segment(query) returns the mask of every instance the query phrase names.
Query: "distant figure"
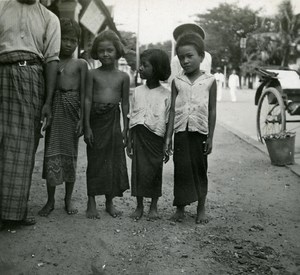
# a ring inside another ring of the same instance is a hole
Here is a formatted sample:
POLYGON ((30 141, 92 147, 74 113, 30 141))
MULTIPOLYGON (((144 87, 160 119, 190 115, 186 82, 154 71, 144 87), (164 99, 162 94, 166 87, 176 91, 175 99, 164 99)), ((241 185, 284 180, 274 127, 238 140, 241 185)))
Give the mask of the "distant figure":
POLYGON ((174 198, 173 205, 177 207, 176 212, 173 216, 173 220, 179 222, 183 220, 185 215, 185 206, 197 201, 198 203, 195 223, 205 223, 208 221, 205 210, 205 205, 208 187, 207 167, 208 169, 207 156, 212 152, 214 131, 216 120, 216 82, 214 76, 199 69, 199 66, 204 57, 204 42, 200 35, 193 33, 186 33, 179 37, 176 47, 176 52, 184 71, 175 77, 172 83, 172 89, 170 115, 167 129, 166 144, 167 154, 171 151, 172 138, 173 128, 175 132, 174 139, 174 198))
MULTIPOLYGON (((174 29, 173 34, 175 41, 183 34, 186 33, 196 33, 200 35, 204 41, 205 37, 205 33, 203 29, 199 25, 191 23, 187 23, 178 26, 174 29)), ((177 54, 172 58, 171 63, 171 75, 169 79, 170 84, 171 83, 175 76, 179 74, 182 70, 177 54)), ((204 59, 203 60, 200 64, 200 69, 204 71, 209 74, 211 73, 211 69, 212 59, 211 55, 207 52, 205 51, 204 59)))
POLYGON ((232 70, 232 74, 229 76, 228 85, 230 89, 230 93, 231 99, 232 102, 236 102, 237 101, 236 96, 236 89, 240 86, 239 82, 239 78, 238 75, 237 75, 235 70, 232 70))
POLYGON ((222 97, 223 87, 225 82, 225 78, 223 73, 222 72, 220 67, 219 66, 216 70, 216 73, 214 75, 216 80, 217 88, 217 101, 221 101, 222 97))
POLYGON ((115 196, 123 196, 123 192, 129 188, 129 184, 124 147, 127 143, 128 127, 129 95, 129 84, 130 80, 128 74, 117 69, 117 60, 124 55, 123 46, 117 34, 110 30, 107 30, 100 33, 94 41, 91 52, 91 58, 100 60, 102 64, 100 68, 89 70, 87 80, 85 102, 85 124, 84 139, 87 144, 87 158, 88 162, 86 175, 87 177, 87 184, 88 202, 86 214, 87 218, 96 219, 100 218, 99 212, 97 211, 95 197, 97 195, 105 195, 106 199, 106 210, 113 218, 118 216, 122 213, 117 211, 112 203, 115 196), (122 135, 120 121, 120 101, 121 103, 124 130, 122 135))
POLYGON ((43 177, 47 182, 47 187, 48 199, 46 205, 37 213, 41 216, 48 216, 54 208, 55 202, 55 194, 56 186, 65 182, 65 209, 68 214, 76 214, 78 210, 73 207, 71 199, 76 176, 76 172, 78 149, 78 139, 83 133, 83 120, 85 83, 87 71, 87 62, 82 59, 75 59, 71 57, 78 45, 80 38, 80 28, 77 22, 71 19, 65 18, 60 19, 61 27, 61 41, 60 60, 57 72, 58 76, 55 95, 54 93, 52 112, 53 114, 53 120, 51 126, 46 130, 43 172, 43 177))
POLYGON ((60 46, 60 27, 58 18, 36 0, 0 0, 0 116, 0 230, 4 222, 13 222, 22 225, 35 225, 35 218, 28 215, 28 202, 35 159, 35 154, 39 143, 41 127, 44 121, 44 130, 51 124, 52 114, 51 109, 56 80, 60 46))
POLYGON ((162 182, 163 160, 167 161, 169 156, 164 156, 164 143, 166 131, 166 125, 168 120, 171 98, 171 94, 169 90, 161 85, 159 82, 167 80, 171 72, 169 59, 167 55, 164 51, 157 49, 151 49, 144 51, 141 55, 141 65, 139 70, 141 78, 146 80, 146 84, 136 87, 132 96, 130 111, 130 131, 127 149, 127 154, 132 160, 132 176, 131 181, 132 195, 137 197, 137 207, 131 217, 137 220, 142 217, 144 210, 143 197, 152 198, 149 213, 149 219, 158 219, 157 205, 158 199, 162 194, 162 182))

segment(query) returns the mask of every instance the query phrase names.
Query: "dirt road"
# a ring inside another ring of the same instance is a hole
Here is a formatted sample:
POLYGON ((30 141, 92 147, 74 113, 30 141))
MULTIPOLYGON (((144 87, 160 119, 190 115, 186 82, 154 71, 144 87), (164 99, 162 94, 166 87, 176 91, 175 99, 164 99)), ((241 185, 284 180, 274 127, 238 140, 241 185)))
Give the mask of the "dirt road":
MULTIPOLYGON (((300 206, 300 178, 284 167, 271 166, 269 160, 259 151, 218 125, 217 127, 213 153, 209 159, 209 191, 207 207, 210 220, 207 225, 196 225, 194 221, 195 204, 187 207, 187 216, 183 223, 172 223, 169 219, 174 210, 172 204, 172 183, 173 171, 172 160, 165 166, 164 175, 163 196, 159 202, 161 219, 157 221, 148 221, 146 216, 136 223, 127 216, 134 210, 135 200, 130 195, 130 191, 126 192, 123 198, 115 198, 116 206, 124 212, 122 218, 112 219, 104 210, 104 197, 98 197, 97 201, 101 216, 101 220, 89 220, 85 218, 86 198, 85 172, 86 168, 85 146, 81 143, 78 167, 78 178, 75 189, 74 197, 79 213, 73 216, 68 216, 63 209, 64 186, 57 187, 56 208, 48 218, 37 217, 38 223, 33 227, 16 228, 0 232, 0 274, 52 274, 165 274, 300 274, 300 232, 299 228, 300 206)), ((34 215, 46 201, 45 182, 41 180, 42 152, 37 154, 31 194, 30 207, 34 215)))

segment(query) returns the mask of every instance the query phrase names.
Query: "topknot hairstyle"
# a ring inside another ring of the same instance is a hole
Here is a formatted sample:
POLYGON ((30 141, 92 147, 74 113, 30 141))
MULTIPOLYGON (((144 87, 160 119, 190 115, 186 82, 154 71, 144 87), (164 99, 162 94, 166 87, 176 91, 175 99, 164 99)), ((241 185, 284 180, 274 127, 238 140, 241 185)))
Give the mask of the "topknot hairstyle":
POLYGON ((160 49, 148 49, 143 52, 140 56, 141 59, 146 58, 153 68, 154 74, 159 80, 164 81, 168 79, 171 73, 170 62, 169 58, 166 52, 160 49))
POLYGON ((122 43, 120 39, 116 33, 114 31, 110 30, 104 30, 96 37, 93 43, 91 51, 91 57, 96 60, 98 60, 98 46, 100 42, 107 41, 111 41, 113 44, 116 50, 117 56, 116 55, 117 59, 118 59, 123 56, 124 56, 124 48, 122 43))
POLYGON ((176 46, 176 53, 178 52, 178 48, 182 46, 185 46, 190 45, 194 46, 196 50, 199 55, 204 57, 205 53, 204 52, 204 42, 202 38, 199 34, 193 33, 184 33, 178 38, 176 46))
POLYGON ((61 29, 61 33, 62 35, 67 34, 76 37, 76 38, 79 42, 81 34, 81 30, 79 25, 75 20, 68 18, 61 18, 60 21, 61 29))

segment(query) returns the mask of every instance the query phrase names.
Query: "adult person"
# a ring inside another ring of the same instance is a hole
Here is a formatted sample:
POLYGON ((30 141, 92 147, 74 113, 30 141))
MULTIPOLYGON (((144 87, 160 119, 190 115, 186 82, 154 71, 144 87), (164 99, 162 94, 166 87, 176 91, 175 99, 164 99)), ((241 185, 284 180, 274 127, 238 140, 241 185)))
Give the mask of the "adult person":
MULTIPOLYGON (((200 26, 194 23, 186 23, 178 26, 174 29, 173 34, 175 41, 177 41, 180 36, 185 33, 195 33, 199 34, 202 38, 204 40, 206 35, 204 29, 200 26)), ((169 83, 171 83, 174 78, 177 74, 181 72, 182 68, 178 58, 176 54, 172 59, 171 62, 171 75, 169 79, 169 83)), ((205 51, 204 59, 203 60, 200 64, 200 70, 204 70, 206 73, 211 74, 211 69, 212 59, 211 55, 207 52, 205 51)))
POLYGON ((216 80, 217 88, 217 101, 221 101, 222 97, 223 87, 225 82, 225 78, 223 73, 222 72, 220 67, 217 67, 216 72, 214 75, 216 80))
POLYGON ((233 69, 232 72, 229 77, 228 81, 228 85, 230 89, 230 94, 232 103, 237 101, 236 94, 236 89, 239 88, 240 84, 239 83, 239 77, 236 73, 236 70, 233 69))
POLYGON ((51 121, 51 112, 52 98, 55 86, 60 46, 60 27, 58 18, 36 0, 1 0, 0 5, 0 229, 6 221, 24 225, 31 225, 35 224, 34 218, 29 218, 27 206, 36 150, 38 145, 42 123, 44 123, 43 130, 47 128, 51 121))

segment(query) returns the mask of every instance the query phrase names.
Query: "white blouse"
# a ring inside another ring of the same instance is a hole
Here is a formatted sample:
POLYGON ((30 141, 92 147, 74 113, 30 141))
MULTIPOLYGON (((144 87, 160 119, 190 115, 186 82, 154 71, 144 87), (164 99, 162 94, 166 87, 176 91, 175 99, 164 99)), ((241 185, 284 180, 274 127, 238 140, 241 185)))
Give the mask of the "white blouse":
POLYGON ((146 85, 142 85, 135 88, 130 100, 130 108, 129 119, 130 117, 129 127, 130 129, 139 124, 143 125, 158 136, 164 137, 166 130, 166 125, 168 121, 171 101, 171 92, 166 88, 162 86, 153 89, 149 89, 146 85))

